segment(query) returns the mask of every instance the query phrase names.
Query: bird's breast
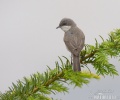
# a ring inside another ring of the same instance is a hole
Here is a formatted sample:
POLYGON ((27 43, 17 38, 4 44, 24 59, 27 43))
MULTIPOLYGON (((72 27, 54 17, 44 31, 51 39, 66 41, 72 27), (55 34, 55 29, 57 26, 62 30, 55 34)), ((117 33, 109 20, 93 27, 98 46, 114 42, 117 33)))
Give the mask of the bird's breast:
POLYGON ((64 41, 71 41, 73 37, 74 34, 72 34, 69 32, 65 32, 64 37, 64 41))

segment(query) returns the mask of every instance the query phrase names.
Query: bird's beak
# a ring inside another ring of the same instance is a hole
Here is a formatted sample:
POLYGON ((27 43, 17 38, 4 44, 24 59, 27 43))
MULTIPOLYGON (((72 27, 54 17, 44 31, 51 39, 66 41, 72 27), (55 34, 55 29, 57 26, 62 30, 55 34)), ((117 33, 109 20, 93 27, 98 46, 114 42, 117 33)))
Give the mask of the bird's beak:
POLYGON ((61 27, 59 26, 57 27, 55 28, 57 29, 61 27))

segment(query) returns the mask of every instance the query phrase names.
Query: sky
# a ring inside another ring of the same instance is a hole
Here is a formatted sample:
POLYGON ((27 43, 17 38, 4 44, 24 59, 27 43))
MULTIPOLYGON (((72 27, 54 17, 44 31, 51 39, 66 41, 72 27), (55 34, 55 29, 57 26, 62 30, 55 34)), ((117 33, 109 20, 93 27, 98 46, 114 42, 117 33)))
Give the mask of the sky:
MULTIPOLYGON (((84 32, 86 40, 85 41, 86 44, 95 44, 95 37, 100 43, 101 41, 99 35, 106 39, 108 37, 108 33, 120 27, 120 0, 0 0, 0 91, 3 92, 7 90, 10 85, 11 87, 12 82, 16 83, 16 80, 21 79, 25 76, 27 77, 31 74, 38 72, 43 72, 47 69, 46 65, 50 65, 50 69, 55 67, 55 61, 58 61, 58 56, 65 56, 70 58, 70 53, 66 49, 65 45, 63 41, 64 32, 60 29, 56 30, 56 26, 57 27, 61 19, 65 17, 73 19, 76 23, 79 28, 84 32)), ((81 99, 86 100, 93 100, 93 96, 96 92, 100 91, 104 92, 105 91, 112 91, 111 95, 115 95, 120 97, 120 88, 118 88, 120 83, 120 76, 113 78, 108 76, 99 80, 91 80, 90 84, 85 85, 81 88, 73 88, 73 86, 69 86, 70 90, 68 94, 59 94, 52 97, 58 98, 64 100, 74 100, 72 99, 79 100, 81 99)), ((114 64, 119 73, 120 71, 120 66, 119 68, 120 63, 117 59, 113 59, 109 61, 114 64)))

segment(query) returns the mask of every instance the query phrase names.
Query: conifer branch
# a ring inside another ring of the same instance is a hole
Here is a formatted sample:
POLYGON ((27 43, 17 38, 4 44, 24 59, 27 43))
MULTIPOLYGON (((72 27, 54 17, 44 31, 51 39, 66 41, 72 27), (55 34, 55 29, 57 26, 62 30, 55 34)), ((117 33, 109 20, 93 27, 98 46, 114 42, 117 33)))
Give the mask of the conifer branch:
POLYGON ((17 80, 17 84, 12 83, 12 85, 7 92, 3 93, 0 93, 0 100, 52 100, 47 96, 52 93, 56 94, 58 92, 68 92, 68 89, 65 85, 64 87, 64 83, 71 84, 78 87, 82 87, 83 84, 88 84, 92 78, 97 79, 101 78, 97 75, 109 75, 111 76, 118 75, 118 73, 114 65, 109 62, 109 58, 112 57, 120 57, 120 29, 118 29, 110 33, 108 39, 105 40, 100 36, 103 41, 102 43, 98 43, 96 39, 95 40, 95 46, 93 45, 85 45, 85 47, 80 54, 80 61, 82 65, 87 67, 90 70, 90 69, 87 64, 91 64, 96 71, 96 74, 94 74, 90 71, 75 72, 72 70, 72 65, 71 65, 69 60, 65 57, 64 57, 66 60, 65 64, 63 61, 59 56, 61 63, 55 62, 56 68, 54 69, 50 69, 52 68, 48 67, 47 71, 41 74, 39 72, 32 75, 28 78, 24 77, 24 81, 17 80))

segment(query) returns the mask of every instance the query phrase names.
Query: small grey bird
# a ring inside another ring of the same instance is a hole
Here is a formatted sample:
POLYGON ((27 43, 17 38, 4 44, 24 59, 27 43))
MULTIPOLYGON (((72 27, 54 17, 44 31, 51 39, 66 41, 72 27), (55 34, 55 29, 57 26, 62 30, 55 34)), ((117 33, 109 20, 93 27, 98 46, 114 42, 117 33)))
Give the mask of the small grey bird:
POLYGON ((85 38, 84 33, 78 28, 76 24, 72 19, 68 18, 63 18, 60 22, 59 26, 55 29, 61 28, 65 33, 64 36, 64 41, 67 48, 71 53, 73 58, 73 70, 76 71, 81 71, 80 62, 79 55, 84 46, 85 38))

